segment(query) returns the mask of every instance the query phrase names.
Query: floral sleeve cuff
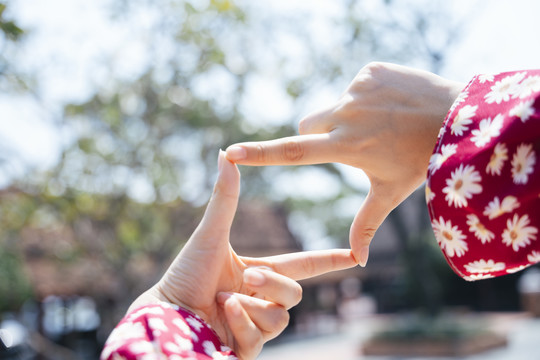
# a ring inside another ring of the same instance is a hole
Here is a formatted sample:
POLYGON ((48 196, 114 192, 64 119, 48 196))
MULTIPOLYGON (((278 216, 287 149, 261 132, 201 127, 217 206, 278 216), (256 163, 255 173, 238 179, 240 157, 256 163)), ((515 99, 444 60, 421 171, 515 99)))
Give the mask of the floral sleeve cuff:
POLYGON ((435 236, 448 262, 455 272, 467 280, 475 280, 513 273, 540 261, 540 241, 539 237, 540 211, 540 70, 532 70, 479 76, 474 77, 454 103, 446 118, 429 164, 426 197, 435 236))
POLYGON ((222 360, 238 360, 231 349, 223 345, 215 332, 198 316, 180 307, 167 303, 151 304, 137 309, 127 314, 111 333, 105 345, 100 358, 102 360, 165 359, 178 360, 182 359, 197 360, 217 359, 222 360))

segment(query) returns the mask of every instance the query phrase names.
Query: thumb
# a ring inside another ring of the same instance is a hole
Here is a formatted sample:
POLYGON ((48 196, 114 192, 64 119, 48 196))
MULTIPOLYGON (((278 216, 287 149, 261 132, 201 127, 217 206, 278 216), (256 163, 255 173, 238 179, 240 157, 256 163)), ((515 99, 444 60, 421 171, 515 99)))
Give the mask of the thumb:
POLYGON ((218 158, 218 176, 214 188, 212 196, 208 204, 203 218, 194 234, 203 241, 210 241, 229 233, 235 214, 237 208, 240 189, 240 173, 236 165, 227 160, 224 152, 220 150, 218 158))
POLYGON ((378 196, 371 189, 368 195, 355 217, 351 226, 349 238, 353 255, 359 264, 363 267, 366 265, 369 255, 369 246, 377 230, 387 216, 392 210, 393 206, 388 204, 388 200, 383 196, 378 196))

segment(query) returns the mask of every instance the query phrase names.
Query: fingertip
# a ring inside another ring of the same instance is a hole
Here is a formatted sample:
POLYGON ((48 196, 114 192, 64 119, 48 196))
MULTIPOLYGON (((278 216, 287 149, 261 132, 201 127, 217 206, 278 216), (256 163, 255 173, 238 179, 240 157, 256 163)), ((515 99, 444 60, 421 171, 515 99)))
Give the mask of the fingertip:
POLYGON ((358 236, 355 232, 351 230, 350 239, 351 251, 351 255, 355 262, 362 267, 365 267, 367 263, 369 255, 369 247, 372 237, 366 235, 362 236, 358 236))
POLYGON ((224 151, 220 150, 218 157, 218 174, 211 197, 202 220, 194 235, 201 244, 206 242, 217 246, 216 241, 224 240, 228 240, 228 235, 236 212, 240 190, 240 173, 236 165, 227 160, 224 151))
POLYGON ((244 282, 249 285, 251 286, 255 286, 256 287, 264 285, 266 281, 266 277, 265 276, 261 271, 251 268, 247 268, 244 272, 243 277, 244 282))
POLYGON ((362 267, 364 267, 368 264, 367 263, 369 256, 369 246, 364 246, 360 248, 360 249, 357 260, 358 260, 358 264, 362 267))
POLYGON ((249 315, 243 307, 240 301, 235 294, 229 293, 227 298, 224 303, 224 312, 232 335, 236 341, 235 352, 242 358, 255 358, 251 355, 259 353, 262 347, 263 341, 261 332, 251 319, 249 315))
POLYGON ((240 173, 237 167, 234 163, 227 159, 226 152, 220 149, 218 156, 218 177, 216 183, 218 185, 225 184, 226 187, 231 187, 234 191, 239 190, 235 187, 239 186, 240 173))
POLYGON ((247 150, 244 148, 240 146, 236 145, 232 145, 227 148, 225 152, 226 154, 226 158, 230 161, 234 162, 243 160, 247 158, 247 150))
POLYGON ((217 303, 223 306, 225 303, 232 295, 231 293, 223 292, 219 292, 216 297, 216 299, 217 303))
POLYGON ((223 151, 222 149, 219 150, 218 159, 218 170, 220 173, 227 169, 228 168, 237 168, 233 161, 229 158, 227 151, 223 151))
POLYGON ((234 317, 239 317, 242 315, 242 311, 243 311, 240 303, 237 298, 233 295, 231 294, 226 294, 229 296, 225 300, 223 304, 224 306, 226 311, 234 317))

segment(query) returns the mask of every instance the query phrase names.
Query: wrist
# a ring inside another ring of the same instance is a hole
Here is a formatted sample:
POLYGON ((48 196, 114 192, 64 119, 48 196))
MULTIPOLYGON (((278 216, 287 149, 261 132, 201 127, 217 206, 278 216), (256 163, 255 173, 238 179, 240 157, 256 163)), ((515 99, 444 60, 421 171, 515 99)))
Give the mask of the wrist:
POLYGON ((430 127, 433 135, 432 139, 434 146, 440 130, 449 111, 456 100, 466 85, 463 83, 445 79, 438 76, 436 81, 435 79, 434 89, 436 92, 432 101, 433 110, 432 114, 430 127))
POLYGON ((448 112, 458 97, 465 87, 467 85, 464 83, 458 82, 444 79, 443 90, 441 97, 441 115, 439 119, 439 127, 441 127, 446 116, 448 112))

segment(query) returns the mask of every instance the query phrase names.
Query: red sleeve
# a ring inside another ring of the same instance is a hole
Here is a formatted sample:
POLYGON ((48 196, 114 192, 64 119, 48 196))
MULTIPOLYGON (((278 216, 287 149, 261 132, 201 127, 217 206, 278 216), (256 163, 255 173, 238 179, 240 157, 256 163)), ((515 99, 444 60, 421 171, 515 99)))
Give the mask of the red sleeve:
POLYGON ((129 313, 116 327, 110 335, 101 354, 100 360, 164 359, 179 360, 207 360, 211 359, 228 360, 238 360, 231 349, 223 345, 214 331, 198 316, 182 308, 165 303, 144 306, 129 313))
POLYGON ((484 75, 475 77, 462 92, 450 110, 442 128, 433 154, 430 160, 426 190, 426 198, 436 238, 448 262, 455 272, 467 280, 483 279, 515 272, 540 261, 540 157, 540 70, 533 70, 497 74, 490 76, 484 75))

